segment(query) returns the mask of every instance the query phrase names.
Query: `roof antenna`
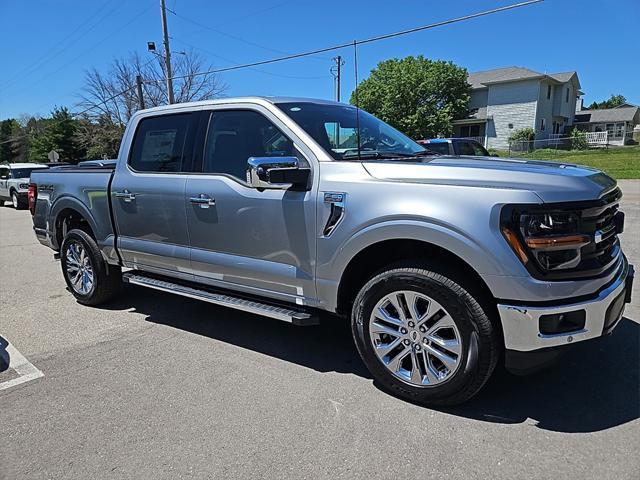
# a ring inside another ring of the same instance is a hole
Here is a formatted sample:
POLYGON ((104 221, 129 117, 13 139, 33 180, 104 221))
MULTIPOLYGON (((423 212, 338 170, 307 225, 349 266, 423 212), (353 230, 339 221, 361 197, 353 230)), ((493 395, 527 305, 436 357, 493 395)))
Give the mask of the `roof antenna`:
POLYGON ((354 67, 355 85, 354 96, 356 111, 356 129, 357 149, 358 161, 361 161, 361 145, 360 132, 359 111, 358 88, 358 74, 357 51, 357 41, 355 40, 353 41, 354 55, 354 67))

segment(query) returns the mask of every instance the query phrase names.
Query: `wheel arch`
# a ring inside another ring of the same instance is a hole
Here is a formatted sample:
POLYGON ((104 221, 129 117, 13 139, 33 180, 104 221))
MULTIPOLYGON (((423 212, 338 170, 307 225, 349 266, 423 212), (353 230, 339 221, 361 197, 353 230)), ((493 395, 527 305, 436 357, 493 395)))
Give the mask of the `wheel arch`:
POLYGON ((53 237, 54 237, 57 248, 60 248, 65 231, 75 228, 81 229, 97 241, 95 232, 98 230, 95 220, 88 209, 81 203, 69 197, 64 197, 56 202, 53 207, 51 213, 53 237))
POLYGON ((350 312, 352 303, 361 287, 378 272, 392 265, 415 263, 416 266, 436 262, 468 290, 481 298, 494 309, 495 301, 488 286, 475 268, 457 254, 443 247, 427 241, 411 238, 397 238, 378 241, 371 244, 360 250, 348 261, 341 275, 337 290, 336 307, 337 313, 346 314, 350 312))

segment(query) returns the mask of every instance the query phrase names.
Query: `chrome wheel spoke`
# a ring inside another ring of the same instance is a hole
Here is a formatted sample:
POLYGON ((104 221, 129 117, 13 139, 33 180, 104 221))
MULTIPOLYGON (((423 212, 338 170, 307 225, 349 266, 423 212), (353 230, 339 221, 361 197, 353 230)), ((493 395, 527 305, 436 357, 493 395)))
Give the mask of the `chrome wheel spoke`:
MULTIPOLYGON (((445 313, 443 317, 436 321, 437 322, 427 329, 426 334, 428 336, 433 334, 439 330, 445 328, 457 328, 452 318, 446 313, 445 313)), ((438 310, 441 311, 443 310, 438 310)))
POLYGON ((396 336, 398 335, 398 331, 394 329, 377 322, 372 322, 371 329, 370 328, 371 333, 378 334, 386 334, 396 336))
POLYGON ((435 357, 439 360, 450 370, 455 367, 457 363, 457 359, 443 353, 437 349, 429 345, 424 347, 427 349, 427 355, 431 355, 435 357))
POLYGON ((412 354, 412 360, 411 379, 412 383, 422 384, 422 374, 420 368, 419 362, 421 357, 420 353, 413 351, 412 354))
POLYGON ((406 348, 405 349, 397 353, 397 355, 386 364, 387 368, 394 373, 398 373, 402 362, 411 352, 411 350, 406 348))
POLYGON ((376 309, 376 313, 375 314, 377 318, 391 324, 399 326, 402 326, 404 323, 401 319, 392 317, 385 309, 381 306, 376 309))
POLYGON ((402 338, 398 337, 389 343, 376 346, 376 352, 380 358, 386 357, 389 353, 395 349, 401 343, 401 339, 402 338))
POLYGON ((422 298, 415 292, 404 292, 404 296, 410 315, 410 319, 417 323, 419 323, 422 318, 426 313, 421 315, 418 311, 417 306, 418 301, 422 298))
POLYGON ((443 349, 456 355, 457 358, 461 353, 461 347, 460 342, 456 339, 449 340, 433 335, 427 336, 430 341, 438 345, 443 349))
POLYGON ((398 315, 400 320, 404 323, 406 320, 405 313, 401 303, 402 302, 401 297, 402 293, 398 292, 386 297, 388 301, 392 304, 398 315))

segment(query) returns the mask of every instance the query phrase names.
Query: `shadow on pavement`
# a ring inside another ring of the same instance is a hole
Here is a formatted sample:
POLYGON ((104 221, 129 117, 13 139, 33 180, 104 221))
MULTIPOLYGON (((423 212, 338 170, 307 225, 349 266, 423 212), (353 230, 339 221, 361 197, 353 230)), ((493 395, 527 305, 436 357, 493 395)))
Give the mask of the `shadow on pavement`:
MULTIPOLYGON (((614 332, 608 337, 572 345, 557 364, 537 374, 523 377, 510 375, 499 368, 477 396, 463 405, 439 410, 449 414, 487 422, 511 424, 526 422, 529 418, 541 429, 562 432, 593 432, 608 429, 640 418, 640 325, 624 317, 614 332)), ((147 321, 172 327, 245 348, 322 372, 332 371, 353 374, 370 379, 370 375, 360 359, 353 343, 348 322, 329 317, 320 325, 312 327, 296 327, 280 322, 196 301, 128 285, 117 301, 105 307, 114 310, 133 309, 148 316, 147 321)))

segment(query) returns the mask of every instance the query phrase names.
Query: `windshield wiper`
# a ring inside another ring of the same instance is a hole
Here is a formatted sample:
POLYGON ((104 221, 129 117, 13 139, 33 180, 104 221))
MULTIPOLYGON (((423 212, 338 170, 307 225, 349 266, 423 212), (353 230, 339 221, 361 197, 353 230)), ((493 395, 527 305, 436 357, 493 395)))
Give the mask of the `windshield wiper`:
POLYGON ((387 159, 410 158, 414 158, 416 155, 412 153, 400 152, 393 152, 373 150, 371 151, 360 151, 359 156, 357 152, 351 152, 343 154, 342 159, 360 158, 370 158, 387 159))
POLYGON ((425 148, 425 150, 420 152, 417 152, 413 154, 411 155, 416 157, 421 156, 440 156, 443 154, 436 152, 436 151, 425 148))

